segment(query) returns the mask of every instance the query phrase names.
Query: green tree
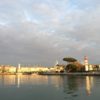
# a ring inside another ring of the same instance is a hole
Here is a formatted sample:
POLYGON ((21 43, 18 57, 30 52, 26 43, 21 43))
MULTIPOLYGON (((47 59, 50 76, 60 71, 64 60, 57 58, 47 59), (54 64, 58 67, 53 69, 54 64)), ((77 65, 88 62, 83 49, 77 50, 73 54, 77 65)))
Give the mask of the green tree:
POLYGON ((65 69, 67 72, 76 72, 77 70, 77 66, 74 64, 68 64, 65 69))
POLYGON ((63 61, 69 62, 68 63, 66 67, 66 71, 69 72, 82 71, 84 71, 84 66, 79 62, 78 61, 78 60, 72 57, 65 57, 67 58, 63 58, 63 61))
POLYGON ((70 63, 71 62, 76 62, 78 60, 76 59, 71 57, 70 57, 63 58, 63 61, 66 61, 70 63))

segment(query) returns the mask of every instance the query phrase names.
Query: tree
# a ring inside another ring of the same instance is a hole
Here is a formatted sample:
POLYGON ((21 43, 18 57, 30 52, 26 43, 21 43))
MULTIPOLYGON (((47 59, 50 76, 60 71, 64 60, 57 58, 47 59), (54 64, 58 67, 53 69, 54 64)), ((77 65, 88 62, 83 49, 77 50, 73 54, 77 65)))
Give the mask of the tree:
POLYGON ((78 60, 72 57, 65 57, 67 58, 63 58, 63 61, 69 62, 68 63, 66 67, 66 70, 69 72, 82 71, 84 71, 84 66, 79 62, 78 61, 78 60))
POLYGON ((65 69, 66 69, 67 72, 76 72, 77 70, 77 66, 74 64, 68 64, 65 69))
POLYGON ((67 58, 63 58, 63 61, 66 61, 70 63, 70 62, 74 62, 78 61, 74 58, 70 57, 65 57, 67 58))

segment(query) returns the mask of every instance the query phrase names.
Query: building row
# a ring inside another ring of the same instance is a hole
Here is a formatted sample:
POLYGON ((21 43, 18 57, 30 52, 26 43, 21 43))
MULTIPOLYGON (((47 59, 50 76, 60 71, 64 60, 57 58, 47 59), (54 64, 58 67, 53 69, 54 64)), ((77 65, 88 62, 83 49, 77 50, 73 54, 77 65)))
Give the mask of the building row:
POLYGON ((31 66, 33 67, 26 66, 28 67, 24 66, 26 67, 20 65, 19 63, 17 67, 8 65, 0 65, 0 73, 32 73, 45 72, 59 72, 65 68, 62 66, 58 67, 58 66, 49 67, 41 66, 31 66))
POLYGON ((86 56, 85 55, 84 60, 85 71, 100 71, 100 64, 89 64, 88 57, 86 56))
MULTIPOLYGON (((60 73, 64 72, 68 72, 66 70, 66 65, 60 65, 57 63, 56 65, 52 67, 38 66, 34 66, 28 67, 30 66, 25 67, 27 66, 21 66, 19 63, 17 67, 8 65, 0 65, 0 73, 33 73, 44 72, 48 72, 52 73, 50 72, 55 73, 56 71, 56 73, 60 72, 60 73)), ((96 65, 90 64, 88 62, 88 58, 86 55, 84 58, 84 62, 83 67, 84 65, 84 71, 88 72, 89 71, 100 71, 100 64, 96 65)))

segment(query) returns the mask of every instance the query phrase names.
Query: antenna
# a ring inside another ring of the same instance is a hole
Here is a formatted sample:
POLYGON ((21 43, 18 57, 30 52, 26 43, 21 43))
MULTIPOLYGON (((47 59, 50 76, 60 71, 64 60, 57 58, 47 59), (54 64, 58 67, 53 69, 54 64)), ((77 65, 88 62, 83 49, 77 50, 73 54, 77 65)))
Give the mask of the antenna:
POLYGON ((58 65, 58 60, 56 60, 55 66, 58 65))

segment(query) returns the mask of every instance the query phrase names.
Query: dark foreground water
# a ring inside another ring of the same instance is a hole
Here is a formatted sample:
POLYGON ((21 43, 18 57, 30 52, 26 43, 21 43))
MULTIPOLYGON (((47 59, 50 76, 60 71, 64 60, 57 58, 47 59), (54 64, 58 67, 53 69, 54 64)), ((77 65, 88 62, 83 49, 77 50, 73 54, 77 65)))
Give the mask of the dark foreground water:
POLYGON ((0 79, 0 100, 100 100, 100 77, 94 76, 49 76, 31 75, 6 75, 2 76, 1 74, 0 79))

